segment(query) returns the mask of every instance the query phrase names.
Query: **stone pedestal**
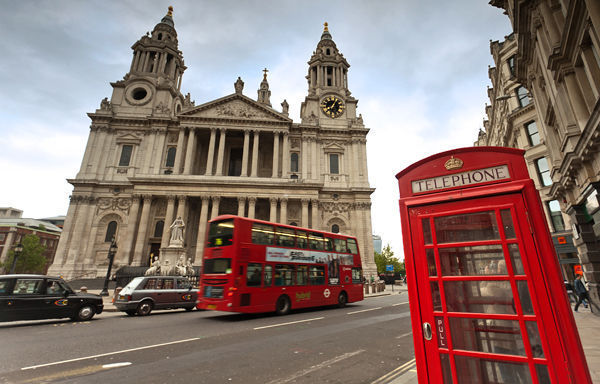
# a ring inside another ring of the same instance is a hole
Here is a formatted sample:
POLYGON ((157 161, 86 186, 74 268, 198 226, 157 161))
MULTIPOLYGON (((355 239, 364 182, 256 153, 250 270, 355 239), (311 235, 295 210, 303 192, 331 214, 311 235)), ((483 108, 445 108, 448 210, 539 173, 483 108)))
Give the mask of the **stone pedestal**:
POLYGON ((185 262, 186 251, 184 247, 172 246, 168 246, 170 247, 161 248, 160 251, 161 275, 173 275, 177 274, 176 269, 177 262, 181 259, 185 262))

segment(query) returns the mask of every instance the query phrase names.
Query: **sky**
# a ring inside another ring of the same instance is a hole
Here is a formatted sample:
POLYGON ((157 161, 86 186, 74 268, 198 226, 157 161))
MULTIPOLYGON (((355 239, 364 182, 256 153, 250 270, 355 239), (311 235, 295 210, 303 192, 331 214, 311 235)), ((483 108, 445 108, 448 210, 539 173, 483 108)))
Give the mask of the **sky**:
POLYGON ((36 218, 66 215, 72 188, 67 179, 74 178, 79 170, 89 133, 90 121, 86 113, 95 112, 103 98, 112 95, 110 83, 121 79, 129 70, 132 57, 131 46, 162 19, 171 4, 174 8, 173 19, 186 66, 181 90, 199 105, 233 93, 233 84, 239 75, 245 81, 244 94, 255 99, 263 73, 261 69, 267 68, 273 108, 280 110, 280 104, 285 98, 290 106, 290 118, 299 123, 299 108, 307 93, 307 63, 316 47, 326 22, 337 46, 349 63, 348 88, 359 101, 358 110, 370 131, 367 137, 369 183, 375 190, 371 197, 373 233, 380 235, 384 246, 389 244, 397 258, 404 259, 398 203, 399 195, 396 174, 413 163, 439 152, 473 145, 484 118, 489 80, 488 67, 493 65, 489 41, 502 41, 512 30, 508 17, 482 0, 332 0, 328 1, 256 0, 84 1, 2 0, 4 10, 0 15, 0 85, 0 167, 4 180, 0 188, 0 205, 24 210, 23 217, 36 218))

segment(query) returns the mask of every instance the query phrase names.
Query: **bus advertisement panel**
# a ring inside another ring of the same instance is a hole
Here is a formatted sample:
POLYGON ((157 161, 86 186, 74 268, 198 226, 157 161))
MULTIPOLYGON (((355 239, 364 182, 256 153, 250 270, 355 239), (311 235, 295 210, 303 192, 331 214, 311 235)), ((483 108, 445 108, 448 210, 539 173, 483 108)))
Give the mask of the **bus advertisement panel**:
POLYGON ((363 300, 363 283, 361 260, 355 237, 280 224, 230 215, 222 215, 209 222, 203 260, 203 272, 201 281, 198 308, 203 309, 248 313, 274 311, 280 314, 287 314, 291 309, 330 305, 343 306, 347 303, 363 300))

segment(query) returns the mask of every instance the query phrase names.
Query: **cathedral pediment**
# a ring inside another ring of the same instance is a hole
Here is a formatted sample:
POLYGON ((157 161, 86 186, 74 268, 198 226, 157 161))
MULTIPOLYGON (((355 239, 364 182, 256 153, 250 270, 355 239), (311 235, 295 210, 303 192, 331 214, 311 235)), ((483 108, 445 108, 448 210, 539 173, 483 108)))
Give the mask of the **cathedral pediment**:
POLYGON ((191 118, 212 119, 240 120, 263 121, 286 123, 293 121, 286 116, 263 104, 257 102, 243 95, 233 94, 228 96, 197 106, 178 115, 183 119, 191 118))

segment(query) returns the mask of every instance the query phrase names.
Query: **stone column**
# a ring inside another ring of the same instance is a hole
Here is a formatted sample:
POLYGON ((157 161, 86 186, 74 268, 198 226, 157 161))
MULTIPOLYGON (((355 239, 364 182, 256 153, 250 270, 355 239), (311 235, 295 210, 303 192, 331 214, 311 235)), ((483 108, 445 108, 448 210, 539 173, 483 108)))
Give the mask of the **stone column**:
POLYGON ((316 137, 311 137, 310 139, 311 155, 311 163, 312 161, 311 168, 311 178, 315 180, 320 178, 319 177, 317 165, 318 164, 317 157, 317 148, 316 137))
POLYGON ((246 177, 248 176, 248 163, 249 141, 249 136, 250 132, 247 128, 246 130, 245 128, 244 133, 243 154, 241 176, 246 177))
POLYGON ((250 196, 252 197, 248 197, 248 218, 254 219, 255 217, 255 213, 256 197, 250 196))
POLYGON ((218 216, 219 214, 220 197, 218 196, 211 196, 212 204, 212 209, 210 218, 211 220, 218 216))
POLYGON ((53 263, 48 270, 48 274, 53 275, 61 275, 62 273, 61 267, 65 262, 67 258, 68 246, 72 235, 73 225, 76 220, 79 204, 79 198, 76 196, 70 196, 70 201, 63 229, 55 253, 55 257, 53 263))
POLYGON ((586 105, 579 86, 574 71, 564 75, 564 80, 566 85, 567 91, 570 97, 568 98, 574 113, 575 117, 577 121, 579 130, 582 132, 590 115, 586 105))
POLYGON ((209 175, 208 176, 212 175, 212 171, 214 158, 214 151, 216 136, 216 128, 210 128, 211 132, 210 137, 208 149, 207 162, 205 175, 209 175))
POLYGON ((302 137, 301 151, 301 178, 305 181, 308 177, 308 150, 307 139, 304 137, 302 137))
POLYGON ((101 157, 104 151, 106 151, 108 147, 105 147, 108 128, 104 127, 97 127, 96 140, 94 144, 94 147, 90 156, 91 158, 89 162, 90 166, 90 176, 94 178, 99 174, 99 168, 101 157))
POLYGON ((182 160, 184 157, 184 149, 183 149, 185 137, 185 128, 181 126, 179 133, 177 146, 175 160, 173 169, 173 173, 176 174, 180 174, 181 172, 181 166, 182 160))
POLYGON ((133 247, 133 243, 138 223, 138 216, 141 196, 137 193, 132 196, 132 203, 128 217, 126 231, 124 234, 122 244, 118 248, 115 258, 115 263, 121 266, 128 265, 131 263, 133 247))
POLYGON ((595 36, 591 37, 593 39, 595 48, 600 46, 600 3, 596 0, 585 0, 585 4, 590 18, 591 20, 591 24, 596 28, 589 28, 590 33, 595 32, 595 36))
POLYGON ((223 174, 224 153, 225 149, 226 133, 226 129, 224 128, 220 128, 220 138, 217 159, 217 166, 215 175, 218 176, 224 175, 223 174))
POLYGON ((252 151, 252 162, 251 177, 257 177, 258 173, 257 172, 258 165, 259 143, 259 138, 260 134, 258 130, 253 130, 254 136, 254 141, 252 151))
MULTIPOLYGON (((89 265, 85 263, 88 257, 87 252, 92 224, 95 213, 95 207, 96 199, 91 196, 83 196, 83 208, 78 227, 79 234, 73 238, 77 239, 77 254, 74 266, 80 269, 89 267, 89 265)), ((85 268, 83 272, 89 272, 85 268)))
POLYGON ((279 176, 279 138, 280 132, 275 130, 274 135, 273 153, 272 174, 272 178, 278 178, 279 176))
POLYGON ((153 152, 155 144, 156 136, 154 128, 145 132, 145 152, 144 156, 142 169, 142 173, 146 174, 150 174, 150 168, 153 157, 153 152))
POLYGON ((79 173, 77 174, 77 178, 80 178, 87 173, 88 164, 92 155, 95 144, 97 137, 97 129, 93 124, 90 129, 90 135, 89 135, 86 147, 82 161, 79 173))
POLYGON ((306 227, 308 227, 308 205, 310 200, 306 198, 302 198, 301 200, 302 210, 302 221, 301 226, 306 227))
POLYGON ((361 139, 360 141, 361 155, 361 165, 363 180, 368 183, 368 171, 367 156, 366 139, 361 139))
POLYGON ((167 135, 167 131, 166 127, 155 130, 158 138, 158 142, 156 145, 156 152, 155 156, 153 174, 159 174, 163 164, 163 160, 165 153, 165 146, 167 135))
POLYGON ((271 197, 270 200, 270 219, 269 221, 273 222, 277 222, 277 202, 279 200, 275 197, 271 197))
POLYGON ((190 127, 190 132, 189 134, 186 153, 184 167, 184 175, 190 175, 192 171, 193 165, 193 160, 196 146, 195 129, 190 127))
POLYGON ((142 212, 134 253, 134 258, 132 264, 134 266, 139 266, 143 265, 142 260, 144 260, 144 256, 143 253, 145 245, 146 245, 148 224, 152 199, 152 195, 143 195, 143 203, 142 212))
POLYGON ((176 197, 173 195, 167 195, 167 206, 164 223, 163 228, 163 233, 161 239, 161 248, 168 247, 170 238, 170 230, 169 228, 175 219, 174 214, 175 201, 176 197))
POLYGON ((246 197, 238 197, 238 211, 237 215, 243 217, 245 212, 245 209, 246 197))
POLYGON ((201 197, 202 201, 199 221, 198 226, 198 233, 196 245, 196 251, 195 258, 193 262, 196 265, 202 265, 202 260, 205 243, 206 230, 208 217, 209 196, 203 195, 201 197))
POLYGON ((590 86, 593 92, 594 98, 598 98, 600 91, 600 63, 596 62, 596 58, 592 49, 590 46, 589 46, 582 50, 581 56, 584 67, 584 69, 589 80, 590 86))
POLYGON ((287 178, 290 171, 290 164, 289 141, 289 132, 283 132, 283 137, 282 160, 282 176, 283 178, 287 178))
POLYGON ((280 201, 280 222, 284 224, 287 224, 287 205, 288 199, 286 198, 281 198, 280 201))
MULTIPOLYGON (((0 256, 0 262, 5 263, 8 256, 8 253, 13 244, 17 231, 17 227, 11 227, 7 236, 4 243, 1 255, 0 256)), ((6 267, 5 269, 5 273, 8 273, 10 271, 10 267, 6 267)))
POLYGON ((311 199, 311 203, 312 223, 311 228, 318 230, 320 230, 320 224, 318 206, 318 200, 316 199, 311 199))
POLYGON ((348 172, 350 176, 351 184, 355 185, 360 182, 360 172, 359 170, 361 166, 360 159, 360 144, 358 139, 352 139, 351 153, 347 154, 352 157, 353 163, 351 172, 348 172))

